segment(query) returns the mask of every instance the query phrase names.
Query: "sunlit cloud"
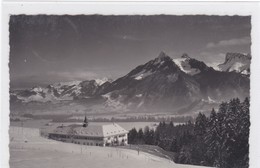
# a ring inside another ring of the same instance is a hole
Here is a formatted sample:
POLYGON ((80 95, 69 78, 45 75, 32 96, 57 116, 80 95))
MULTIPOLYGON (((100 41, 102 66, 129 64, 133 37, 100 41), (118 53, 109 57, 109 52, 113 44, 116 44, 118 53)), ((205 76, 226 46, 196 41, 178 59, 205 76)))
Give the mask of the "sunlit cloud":
POLYGON ((205 63, 213 65, 221 63, 223 63, 225 59, 226 54, 225 53, 221 53, 211 52, 205 51, 200 53, 199 54, 199 58, 205 62, 205 63))
POLYGON ((249 45, 251 42, 251 38, 247 36, 241 38, 237 38, 226 40, 222 40, 216 43, 212 42, 208 43, 206 46, 206 48, 214 48, 223 47, 234 46, 245 45, 249 45))
POLYGON ((51 76, 56 76, 57 78, 69 80, 87 80, 94 79, 99 77, 98 74, 97 74, 93 72, 88 72, 90 71, 86 72, 58 72, 52 71, 47 74, 51 76))

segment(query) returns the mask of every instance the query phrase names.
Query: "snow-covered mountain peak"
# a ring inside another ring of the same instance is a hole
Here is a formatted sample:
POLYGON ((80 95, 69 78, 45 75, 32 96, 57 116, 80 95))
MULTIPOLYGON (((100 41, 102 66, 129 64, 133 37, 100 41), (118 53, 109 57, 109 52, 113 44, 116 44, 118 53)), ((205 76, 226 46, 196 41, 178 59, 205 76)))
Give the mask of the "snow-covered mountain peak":
POLYGON ((105 77, 100 79, 95 79, 95 81, 98 85, 99 86, 100 86, 105 83, 108 82, 112 82, 112 80, 105 77))
POLYGON ((251 55, 246 53, 238 53, 228 52, 226 55, 225 62, 232 61, 230 60, 235 59, 246 60, 251 59, 251 55))
MULTIPOLYGON (((63 82, 50 85, 46 87, 36 87, 31 89, 11 92, 10 97, 10 102, 17 103, 41 102, 46 103, 61 103, 62 107, 65 104, 74 104, 78 106, 83 106, 89 109, 93 107, 93 112, 99 112, 94 108, 102 106, 110 111, 120 112, 129 110, 147 110, 162 111, 160 110, 170 111, 174 110, 179 113, 186 112, 196 109, 203 109, 205 105, 213 105, 225 99, 229 99, 233 97, 237 97, 241 98, 248 97, 249 89, 249 78, 238 73, 222 72, 218 72, 208 66, 203 62, 195 59, 186 55, 175 59, 172 59, 163 52, 159 56, 135 68, 126 75, 119 78, 112 82, 105 82, 109 79, 96 79, 81 81, 63 82)), ((236 63, 235 66, 241 66, 241 63, 236 63)))
POLYGON ((248 75, 249 73, 250 75, 250 68, 251 56, 250 54, 238 53, 231 53, 231 52, 226 54, 225 62, 221 64, 218 65, 219 69, 223 71, 232 72, 232 71, 248 75))
POLYGON ((167 56, 165 52, 161 51, 158 57, 156 58, 161 59, 163 59, 168 57, 170 56, 167 56))
POLYGON ((154 58, 156 59, 151 60, 144 64, 137 67, 127 74, 125 77, 130 77, 131 79, 138 80, 140 81, 149 76, 157 74, 170 74, 174 73, 178 71, 179 72, 180 70, 178 66, 171 60, 173 59, 163 52, 161 52, 158 57, 154 58))
POLYGON ((38 92, 43 92, 43 90, 40 86, 36 86, 32 88, 31 91, 38 92))
POLYGON ((72 100, 75 98, 87 98, 93 96, 98 90, 98 89, 103 86, 100 86, 110 80, 106 78, 102 78, 104 79, 99 79, 83 81, 76 81, 62 82, 51 84, 46 87, 34 87, 28 90, 25 90, 13 95, 23 102, 34 102, 32 101, 41 102, 46 102, 50 101, 52 102, 66 100, 72 100))
POLYGON ((58 87, 63 86, 67 85, 65 86, 79 85, 80 82, 81 84, 81 81, 70 81, 66 82, 60 82, 52 84, 53 87, 58 87))
POLYGON ((187 59, 191 59, 188 54, 184 53, 181 57, 182 58, 187 59))
POLYGON ((181 70, 187 74, 191 75, 195 75, 201 72, 202 71, 203 71, 207 68, 206 64, 202 62, 188 56, 189 55, 185 53, 179 58, 177 58, 173 59, 173 61, 181 70))
POLYGON ((159 55, 159 56, 154 59, 153 62, 154 65, 161 64, 162 64, 166 61, 171 61, 172 60, 166 53, 162 51, 159 55))

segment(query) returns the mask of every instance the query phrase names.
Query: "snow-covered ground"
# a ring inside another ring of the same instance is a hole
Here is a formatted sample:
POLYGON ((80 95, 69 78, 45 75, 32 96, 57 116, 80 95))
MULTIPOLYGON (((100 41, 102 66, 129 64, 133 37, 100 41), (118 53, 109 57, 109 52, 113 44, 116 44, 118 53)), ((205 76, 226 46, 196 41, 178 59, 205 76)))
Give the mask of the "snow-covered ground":
POLYGON ((105 147, 85 146, 67 143, 60 142, 43 138, 39 134, 39 129, 32 128, 10 127, 10 146, 10 168, 42 168, 46 167, 51 168, 70 168, 74 167, 81 168, 101 168, 105 167, 110 168, 123 168, 121 167, 130 168, 135 168, 139 167, 146 168, 171 168, 201 168, 204 166, 196 166, 175 164, 174 162, 155 156, 145 153, 140 152, 139 155, 136 151, 132 150, 115 148, 105 147))

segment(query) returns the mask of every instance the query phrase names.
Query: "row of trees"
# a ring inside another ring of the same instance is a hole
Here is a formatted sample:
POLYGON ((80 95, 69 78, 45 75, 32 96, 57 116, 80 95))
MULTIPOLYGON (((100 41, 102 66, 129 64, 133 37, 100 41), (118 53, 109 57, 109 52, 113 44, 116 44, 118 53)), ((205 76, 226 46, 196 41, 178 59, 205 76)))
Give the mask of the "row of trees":
POLYGON ((111 119, 103 118, 93 118, 92 121, 99 122, 109 121, 109 122, 113 121, 111 122, 163 122, 161 121, 169 122, 171 121, 180 123, 184 123, 189 121, 193 121, 194 119, 193 117, 189 116, 172 116, 164 117, 146 116, 131 116, 133 117, 120 118, 116 118, 112 117, 111 119))
MULTIPOLYGON (((189 121, 193 121, 194 119, 193 117, 189 116, 185 116, 169 117, 171 116, 166 117, 162 117, 146 116, 131 116, 133 117, 117 118, 113 118, 115 117, 109 118, 95 118, 89 119, 89 121, 94 122, 163 122, 161 121, 169 122, 171 121, 180 123, 184 123, 189 121)), ((67 122, 77 122, 82 121, 82 119, 66 119, 67 122)))
POLYGON ((220 106, 217 113, 213 108, 209 117, 208 117, 201 113, 199 113, 194 123, 190 121, 185 124, 174 126, 173 122, 167 123, 161 121, 156 130, 150 129, 147 127, 143 130, 132 129, 129 133, 128 140, 130 144, 141 144, 156 145, 168 151, 176 152, 175 162, 179 163, 210 166, 225 168, 244 168, 248 167, 249 156, 248 158, 249 150, 249 142, 248 144, 250 123, 249 116, 249 101, 247 97, 242 103, 239 99, 233 99, 228 102, 223 102, 220 106))
MULTIPOLYGON (((163 122, 161 121, 169 122, 171 121, 180 123, 184 123, 190 121, 194 121, 194 118, 190 116, 172 116, 164 117, 146 116, 130 116, 132 117, 118 118, 113 117, 111 118, 95 118, 89 119, 89 121, 94 122, 163 122)), ((56 122, 82 122, 82 118, 81 117, 72 119, 73 115, 68 115, 59 117, 52 116, 47 116, 50 118, 52 117, 54 119, 51 121, 56 122)), ((36 118, 38 116, 34 116, 31 114, 25 114, 24 117, 32 118, 36 118)))

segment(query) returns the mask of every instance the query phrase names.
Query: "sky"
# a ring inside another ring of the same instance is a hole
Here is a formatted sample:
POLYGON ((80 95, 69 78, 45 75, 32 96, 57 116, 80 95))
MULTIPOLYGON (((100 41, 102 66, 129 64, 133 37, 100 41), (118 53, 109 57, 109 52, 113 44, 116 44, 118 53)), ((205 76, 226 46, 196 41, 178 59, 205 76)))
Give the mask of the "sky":
POLYGON ((181 57, 183 53, 187 53, 190 57, 203 61, 209 65, 215 65, 224 62, 226 52, 233 52, 250 53, 251 37, 251 20, 250 16, 212 16, 196 15, 192 16, 156 15, 144 16, 140 15, 124 16, 78 15, 14 15, 10 17, 9 27, 10 35, 10 60, 9 64, 10 72, 10 82, 11 88, 29 88, 35 86, 43 86, 51 83, 78 80, 87 80, 106 77, 113 79, 123 76, 136 67, 158 56, 161 51, 163 51, 172 58, 177 58, 181 57))

